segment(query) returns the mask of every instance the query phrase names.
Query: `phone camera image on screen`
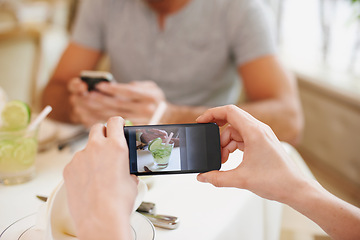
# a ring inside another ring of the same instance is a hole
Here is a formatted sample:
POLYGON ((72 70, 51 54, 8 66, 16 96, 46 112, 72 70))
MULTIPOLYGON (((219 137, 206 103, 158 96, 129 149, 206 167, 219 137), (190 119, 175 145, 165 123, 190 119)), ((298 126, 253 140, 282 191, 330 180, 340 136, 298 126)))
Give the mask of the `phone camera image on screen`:
POLYGON ((220 158, 219 135, 217 126, 213 124, 175 124, 171 125, 135 126, 125 127, 125 135, 129 146, 130 166, 130 172, 133 174, 142 175, 155 174, 203 172, 220 168, 221 162, 220 158))

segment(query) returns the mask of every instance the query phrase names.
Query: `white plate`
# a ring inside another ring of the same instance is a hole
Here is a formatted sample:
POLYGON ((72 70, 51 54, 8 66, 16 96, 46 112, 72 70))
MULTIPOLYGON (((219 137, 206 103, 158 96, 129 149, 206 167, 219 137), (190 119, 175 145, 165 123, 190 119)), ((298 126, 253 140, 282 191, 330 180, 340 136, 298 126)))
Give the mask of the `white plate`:
MULTIPOLYGON (((44 232, 40 230, 35 230, 34 227, 36 222, 36 218, 37 214, 36 213, 24 217, 16 221, 7 227, 0 235, 0 240, 40 240, 44 237, 44 232)), ((155 229, 151 222, 145 217, 139 213, 135 212, 131 218, 131 225, 133 230, 134 236, 134 240, 155 240, 155 229)), ((70 235, 63 235, 55 240, 76 240, 77 238, 69 236, 70 235)))

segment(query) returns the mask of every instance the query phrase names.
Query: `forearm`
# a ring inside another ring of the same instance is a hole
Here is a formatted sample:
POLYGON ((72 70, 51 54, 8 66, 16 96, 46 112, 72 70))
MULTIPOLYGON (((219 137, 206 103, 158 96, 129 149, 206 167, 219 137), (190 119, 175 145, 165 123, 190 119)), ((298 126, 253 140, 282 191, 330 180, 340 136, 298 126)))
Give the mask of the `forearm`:
POLYGON ((67 122, 70 123, 71 121, 70 114, 71 116, 71 106, 69 100, 69 95, 70 95, 65 83, 57 82, 50 82, 46 87, 44 90, 42 97, 42 105, 44 106, 48 105, 52 106, 53 110, 50 114, 49 117, 55 120, 63 122, 67 122))
POLYGON ((282 100, 272 99, 267 100, 257 101, 242 104, 238 106, 246 111, 259 120, 265 123, 270 126, 280 140, 295 145, 298 143, 301 137, 301 133, 303 128, 303 118, 301 108, 299 104, 292 99, 282 100))
MULTIPOLYGON (((252 102, 239 105, 242 109, 248 112, 256 118, 270 126, 281 141, 285 141, 290 143, 296 145, 300 139, 303 126, 303 119, 300 107, 295 104, 284 104, 285 101, 271 100, 265 100, 263 101, 252 102)), ((183 106, 168 104, 168 107, 161 121, 163 123, 194 123, 198 116, 204 113, 209 108, 204 106, 183 106)))
POLYGON ((94 69, 97 63, 101 56, 101 52, 95 49, 88 48, 70 41, 68 46, 64 52, 53 74, 53 75, 44 91, 42 99, 42 104, 45 105, 47 104, 52 106, 53 110, 49 117, 57 120, 65 122, 72 122, 70 117, 71 111, 70 98, 69 100, 70 93, 67 88, 67 85, 71 79, 78 77, 81 71, 85 69, 94 69))
POLYGON ((168 103, 167 108, 161 120, 161 123, 167 124, 188 123, 194 123, 199 116, 205 112, 208 108, 203 106, 183 106, 175 105, 168 103))
POLYGON ((247 103, 239 106, 256 118, 270 126, 280 140, 288 142, 294 145, 299 142, 303 126, 303 121, 301 105, 298 93, 298 89, 295 77, 285 69, 277 57, 273 55, 269 55, 254 60, 239 67, 238 72, 242 79, 246 97, 251 103, 247 103))
POLYGON ((319 183, 314 180, 310 180, 300 185, 294 192, 296 193, 289 194, 289 199, 283 201, 293 208, 306 216, 316 223, 334 239, 345 240, 360 239, 360 209, 357 208, 336 197, 324 189, 319 183))

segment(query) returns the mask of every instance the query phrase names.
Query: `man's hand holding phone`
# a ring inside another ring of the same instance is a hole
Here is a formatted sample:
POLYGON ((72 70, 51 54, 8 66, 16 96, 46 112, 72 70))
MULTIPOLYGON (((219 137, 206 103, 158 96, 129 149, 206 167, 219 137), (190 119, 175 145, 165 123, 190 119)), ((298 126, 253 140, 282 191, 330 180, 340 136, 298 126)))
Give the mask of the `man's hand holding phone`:
POLYGON ((79 78, 75 78, 70 81, 68 85, 68 89, 70 93, 70 102, 72 107, 71 118, 74 123, 80 123, 88 127, 89 127, 96 123, 105 121, 109 116, 105 115, 106 111, 100 111, 104 108, 99 101, 95 101, 103 94, 95 91, 88 92, 88 85, 79 78))
POLYGON ((98 84, 97 89, 102 93, 108 96, 112 96, 116 102, 117 110, 118 115, 130 120, 136 124, 147 124, 153 115, 157 108, 160 103, 165 101, 165 95, 161 89, 152 81, 134 81, 127 84, 123 84, 119 83, 115 84, 104 84, 102 83, 98 84))
POLYGON ((121 116, 132 121, 134 124, 147 124, 153 115, 159 104, 165 100, 164 92, 154 83, 150 81, 136 82, 132 82, 127 84, 112 82, 99 81, 88 83, 89 81, 82 80, 79 78, 74 78, 69 82, 68 87, 70 94, 70 102, 72 106, 72 117, 73 122, 84 124, 85 126, 89 127, 98 122, 104 122, 112 116, 121 116))

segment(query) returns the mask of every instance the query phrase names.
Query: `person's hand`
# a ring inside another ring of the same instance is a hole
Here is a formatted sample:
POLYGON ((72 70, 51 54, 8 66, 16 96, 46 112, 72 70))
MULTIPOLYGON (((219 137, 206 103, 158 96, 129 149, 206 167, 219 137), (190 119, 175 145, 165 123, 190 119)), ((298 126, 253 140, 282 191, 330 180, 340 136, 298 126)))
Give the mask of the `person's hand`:
POLYGON ((72 118, 73 122, 77 122, 89 127, 98 122, 103 122, 107 119, 113 116, 121 116, 131 121, 135 124, 147 124, 153 115, 159 104, 161 102, 165 100, 164 94, 160 88, 154 83, 149 81, 141 82, 133 82, 128 84, 116 83, 99 83, 96 87, 97 91, 87 92, 87 85, 78 78, 69 81, 68 88, 71 93, 70 100, 72 107, 72 118))
POLYGON ((71 162, 66 166, 63 174, 68 198, 69 209, 75 223, 77 234, 80 239, 123 239, 130 238, 130 218, 137 193, 137 178, 129 173, 129 164, 128 149, 123 130, 124 120, 119 117, 114 117, 109 119, 106 128, 100 123, 93 126, 90 131, 88 143, 84 150, 77 152, 71 162), (124 236, 124 238, 119 238, 119 236, 124 236))
POLYGON ((153 115, 157 108, 160 103, 165 101, 165 96, 163 92, 154 82, 150 81, 135 81, 128 84, 112 84, 100 83, 95 87, 102 93, 113 98, 113 104, 117 110, 117 114, 125 118, 130 120, 136 124, 147 124, 153 115))
MULTIPOLYGON (((74 123, 81 123, 87 127, 91 127, 93 125, 97 123, 103 123, 108 119, 113 116, 123 116, 122 107, 128 99, 121 97, 121 91, 117 96, 111 95, 106 94, 99 91, 88 91, 88 85, 79 78, 73 78, 68 84, 68 89, 70 93, 70 101, 72 108, 71 114, 71 118, 74 123)), ((125 85, 126 84, 112 83, 111 85, 125 85)), ((109 83, 102 83, 98 85, 110 85, 109 83)))
POLYGON ((200 123, 215 122, 221 127, 228 123, 221 135, 221 140, 222 162, 226 162, 230 154, 237 149, 243 150, 243 161, 237 168, 227 171, 213 171, 197 175, 200 182, 208 182, 219 187, 234 187, 247 189, 262 197, 282 202, 286 201, 286 196, 293 190, 294 186, 299 186, 299 182, 303 181, 303 175, 300 173, 295 165, 287 155, 281 144, 269 126, 255 119, 249 114, 235 106, 225 106, 208 110, 196 120, 200 123))
POLYGON ((102 105, 101 102, 97 101, 96 96, 100 94, 93 91, 88 93, 88 85, 79 78, 75 78, 70 80, 67 87, 70 93, 70 103, 72 109, 70 119, 71 117, 72 122, 76 123, 80 123, 86 126, 86 127, 90 127, 96 123, 103 122, 111 116, 108 116, 107 112, 101 110, 105 110, 102 105))

